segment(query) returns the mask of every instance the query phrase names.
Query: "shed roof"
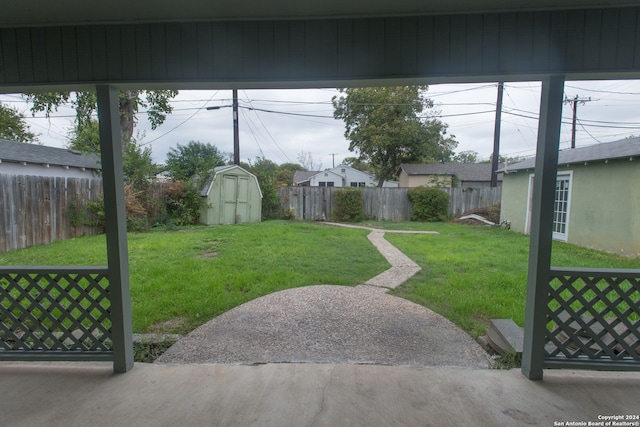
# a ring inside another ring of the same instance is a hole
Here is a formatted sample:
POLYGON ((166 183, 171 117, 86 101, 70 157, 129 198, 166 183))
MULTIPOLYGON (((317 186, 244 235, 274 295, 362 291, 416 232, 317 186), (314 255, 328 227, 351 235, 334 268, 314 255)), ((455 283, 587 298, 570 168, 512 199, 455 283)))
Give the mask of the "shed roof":
POLYGON ((201 197, 205 197, 208 195, 211 186, 215 180, 216 176, 222 172, 236 168, 244 172, 252 177, 255 181, 258 186, 258 190, 261 198, 262 197, 262 193, 258 179, 255 175, 243 168, 237 165, 224 165, 213 168, 213 173, 201 188, 200 193, 201 197))
MULTIPOLYGON (((451 163, 423 164, 401 164, 398 170, 398 175, 402 169, 407 175, 456 175, 460 181, 474 181, 478 182, 487 181, 491 181, 491 171, 492 165, 489 163, 467 163, 449 162, 451 163)), ((502 174, 498 174, 498 180, 502 180, 502 174)))
POLYGON ((86 154, 73 150, 46 146, 35 144, 24 143, 0 139, 0 161, 36 163, 37 164, 47 164, 101 170, 100 156, 93 154, 86 154))
MULTIPOLYGON (((563 150, 558 153, 558 164, 571 164, 612 159, 636 157, 640 155, 640 137, 635 137, 626 139, 583 147, 571 149, 563 150)), ((507 171, 531 169, 535 168, 535 158, 534 157, 506 167, 507 171)))

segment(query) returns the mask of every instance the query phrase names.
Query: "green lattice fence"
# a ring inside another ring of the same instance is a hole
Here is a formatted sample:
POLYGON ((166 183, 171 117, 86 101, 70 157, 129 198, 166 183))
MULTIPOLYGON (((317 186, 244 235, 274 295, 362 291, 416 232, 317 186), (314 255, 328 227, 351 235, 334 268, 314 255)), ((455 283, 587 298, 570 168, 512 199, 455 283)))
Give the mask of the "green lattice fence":
POLYGON ((112 360, 112 335, 111 302, 109 292, 109 284, 106 267, 2 267, 0 273, 0 360, 112 360))
POLYGON ((552 268, 550 280, 547 319, 547 344, 545 348, 545 367, 628 370, 640 370, 640 270, 578 269, 552 268))

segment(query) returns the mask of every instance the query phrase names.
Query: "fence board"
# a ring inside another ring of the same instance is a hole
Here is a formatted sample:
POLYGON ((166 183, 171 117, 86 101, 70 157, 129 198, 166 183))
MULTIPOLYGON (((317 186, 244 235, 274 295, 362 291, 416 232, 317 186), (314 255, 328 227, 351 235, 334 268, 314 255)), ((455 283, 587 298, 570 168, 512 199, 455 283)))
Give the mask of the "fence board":
POLYGON ((0 252, 10 251, 34 245, 50 243, 55 240, 62 240, 83 235, 95 234, 98 230, 93 227, 85 225, 75 227, 71 224, 70 205, 77 199, 79 206, 85 206, 88 200, 97 201, 97 196, 101 193, 102 183, 101 178, 69 178, 15 175, 0 175, 0 252))
MULTIPOLYGON (((341 189, 334 187, 283 187, 278 190, 281 209, 280 217, 290 217, 295 219, 316 220, 332 220, 335 206, 335 191, 341 189)), ((411 216, 411 204, 407 195, 409 188, 376 188, 363 189, 364 214, 366 218, 389 221, 409 221, 411 216)), ((501 197, 501 188, 487 188, 454 188, 442 189, 450 195, 449 215, 453 215, 475 209, 499 204, 501 197)))

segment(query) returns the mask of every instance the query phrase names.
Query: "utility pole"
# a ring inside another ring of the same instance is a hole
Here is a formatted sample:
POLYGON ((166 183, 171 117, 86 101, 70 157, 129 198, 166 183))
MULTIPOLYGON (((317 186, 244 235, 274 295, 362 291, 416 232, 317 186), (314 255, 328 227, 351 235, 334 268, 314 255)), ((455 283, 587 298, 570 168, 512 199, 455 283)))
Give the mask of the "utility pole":
MULTIPOLYGON (((237 89, 232 89, 232 99, 233 121, 234 143, 234 165, 240 165, 239 140, 239 134, 238 111, 238 93, 237 89)), ((206 110, 216 110, 229 107, 229 105, 225 105, 223 106, 216 106, 206 107, 206 110)))
POLYGON ((335 155, 339 154, 337 153, 330 153, 329 155, 333 156, 332 157, 332 164, 333 166, 331 167, 335 168, 335 155))
POLYGON ((503 101, 503 96, 504 82, 499 82, 498 87, 496 109, 495 121, 494 130, 494 141, 492 159, 491 176, 490 187, 497 187, 497 172, 499 165, 499 150, 500 142, 501 120, 501 113, 503 101))
POLYGON ((234 165, 240 165, 239 131, 238 114, 238 93, 237 89, 233 89, 232 95, 233 97, 232 107, 233 111, 233 120, 234 142, 234 165))
POLYGON ((578 103, 584 104, 591 101, 591 97, 587 98, 581 98, 577 95, 572 99, 565 97, 564 104, 573 103, 572 133, 571 142, 571 149, 575 148, 576 125, 577 117, 577 107, 578 103))

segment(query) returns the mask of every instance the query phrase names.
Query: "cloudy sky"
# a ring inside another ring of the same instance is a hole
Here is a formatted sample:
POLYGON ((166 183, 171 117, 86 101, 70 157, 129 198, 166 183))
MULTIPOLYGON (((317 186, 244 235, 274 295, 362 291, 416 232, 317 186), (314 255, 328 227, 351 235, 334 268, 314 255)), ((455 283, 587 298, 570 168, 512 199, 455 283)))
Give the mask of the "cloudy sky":
MULTIPOLYGON (((300 152, 310 153, 316 163, 331 167, 335 157, 336 165, 345 157, 354 155, 348 149, 348 142, 344 137, 344 123, 334 119, 331 98, 338 93, 333 89, 309 89, 305 90, 239 90, 240 157, 244 161, 265 157, 277 163, 296 162, 300 152)), ((227 107, 218 110, 206 111, 207 106, 230 106, 232 94, 230 90, 214 91, 183 91, 171 102, 175 110, 159 128, 151 130, 144 114, 140 114, 136 131, 138 140, 151 147, 154 161, 163 164, 169 148, 192 141, 211 143, 224 153, 231 153, 233 149, 232 109, 227 107)), ((576 142, 577 147, 613 141, 633 134, 640 135, 640 81, 614 81, 565 82, 565 96, 571 98, 578 97, 586 101, 578 104, 576 142)), ((488 159, 492 153, 497 83, 489 82, 484 84, 432 85, 427 95, 434 101, 439 118, 449 126, 449 133, 455 135, 459 143, 457 151, 476 151, 482 159, 488 159)), ((534 155, 541 84, 537 82, 519 83, 506 83, 504 92, 500 154, 511 157, 534 155)), ((19 94, 0 94, 0 102, 17 108, 25 114, 32 131, 38 134, 39 144, 62 147, 68 143, 67 136, 74 119, 74 111, 67 107, 60 108, 49 120, 40 113, 33 117, 27 104, 19 94)), ((570 143, 572 109, 570 104, 565 104, 563 115, 564 119, 561 135, 561 149, 568 148, 570 143)))

